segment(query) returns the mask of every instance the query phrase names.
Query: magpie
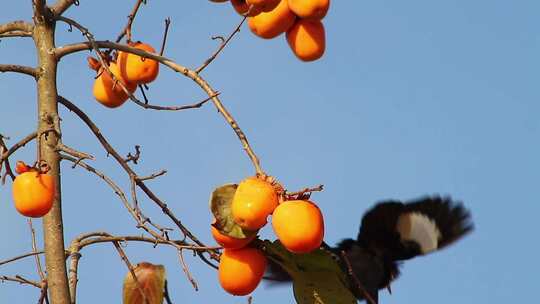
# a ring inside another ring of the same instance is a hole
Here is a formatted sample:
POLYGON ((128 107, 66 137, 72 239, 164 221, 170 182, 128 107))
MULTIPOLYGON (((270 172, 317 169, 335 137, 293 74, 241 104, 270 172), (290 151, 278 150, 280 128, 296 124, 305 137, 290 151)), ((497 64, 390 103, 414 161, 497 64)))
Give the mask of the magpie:
MULTIPOLYGON (((390 283, 400 275, 399 267, 401 262, 442 249, 458 240, 473 230, 473 225, 470 213, 461 202, 456 202, 447 197, 433 196, 405 202, 394 200, 379 202, 362 217, 360 229, 356 239, 345 239, 338 243, 336 247, 331 247, 323 243, 323 247, 333 253, 344 272, 348 274, 348 287, 358 300, 367 300, 369 304, 378 303, 378 290, 386 288, 390 290, 390 283)), ((278 264, 270 262, 267 272, 267 278, 273 281, 282 282, 290 282, 291 278, 278 264)))

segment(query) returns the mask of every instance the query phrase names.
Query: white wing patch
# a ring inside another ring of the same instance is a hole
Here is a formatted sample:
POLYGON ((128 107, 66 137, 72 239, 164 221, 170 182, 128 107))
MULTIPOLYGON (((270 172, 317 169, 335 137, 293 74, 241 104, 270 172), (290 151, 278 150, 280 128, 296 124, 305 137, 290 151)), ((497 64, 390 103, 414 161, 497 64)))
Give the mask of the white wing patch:
POLYGON ((441 233, 438 228, 435 222, 425 215, 420 213, 412 212, 414 213, 406 213, 401 215, 398 219, 397 226, 396 228, 400 235, 402 240, 407 241, 413 241, 419 244, 423 255, 438 249, 438 242, 441 237, 441 233))

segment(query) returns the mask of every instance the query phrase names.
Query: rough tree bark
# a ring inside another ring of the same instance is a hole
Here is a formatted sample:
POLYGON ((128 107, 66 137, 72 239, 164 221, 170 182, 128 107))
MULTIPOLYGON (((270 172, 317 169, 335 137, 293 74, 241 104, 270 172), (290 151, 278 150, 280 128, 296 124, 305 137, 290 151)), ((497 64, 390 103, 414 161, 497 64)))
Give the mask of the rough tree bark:
POLYGON ((50 168, 49 174, 55 178, 56 184, 56 194, 52 210, 43 218, 43 224, 47 278, 51 302, 55 304, 70 304, 70 299, 66 268, 61 204, 60 177, 60 159, 56 147, 60 137, 60 120, 58 115, 56 77, 57 69, 57 60, 54 54, 55 43, 54 38, 55 23, 51 15, 47 10, 44 2, 36 1, 34 9, 34 38, 38 59, 37 91, 38 103, 38 159, 46 162, 50 168))

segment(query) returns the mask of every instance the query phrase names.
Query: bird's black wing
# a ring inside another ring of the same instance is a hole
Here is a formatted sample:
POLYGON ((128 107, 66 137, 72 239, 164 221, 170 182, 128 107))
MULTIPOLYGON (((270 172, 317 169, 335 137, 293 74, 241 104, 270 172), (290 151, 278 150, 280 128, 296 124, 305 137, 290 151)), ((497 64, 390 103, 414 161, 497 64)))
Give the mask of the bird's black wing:
POLYGON ((361 245, 376 254, 392 261, 406 260, 419 255, 423 255, 443 248, 464 236, 473 229, 470 214, 463 206, 461 202, 455 202, 448 198, 442 198, 438 196, 432 196, 404 203, 397 201, 389 201, 378 203, 363 216, 357 240, 361 245))

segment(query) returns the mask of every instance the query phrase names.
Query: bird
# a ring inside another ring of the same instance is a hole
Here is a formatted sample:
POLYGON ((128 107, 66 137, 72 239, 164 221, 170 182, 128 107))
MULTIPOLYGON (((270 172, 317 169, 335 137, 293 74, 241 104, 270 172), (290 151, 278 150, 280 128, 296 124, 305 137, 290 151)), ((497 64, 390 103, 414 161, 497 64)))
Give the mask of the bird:
MULTIPOLYGON (((400 266, 404 261, 440 250, 458 241, 474 229, 470 211, 465 208, 462 202, 453 201, 450 197, 432 196, 426 196, 413 200, 404 202, 397 200, 386 200, 377 203, 363 215, 359 231, 356 239, 346 238, 333 247, 323 242, 321 247, 333 253, 343 271, 348 274, 348 287, 352 293, 359 301, 364 300, 371 304, 378 304, 378 292, 382 289, 390 289, 390 283, 400 276, 400 266)), ((291 276, 276 263, 270 262, 268 266, 267 274, 265 278, 278 283, 292 282, 291 276)))

